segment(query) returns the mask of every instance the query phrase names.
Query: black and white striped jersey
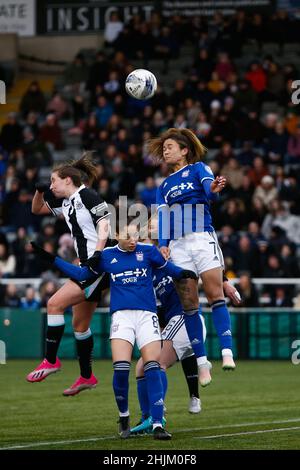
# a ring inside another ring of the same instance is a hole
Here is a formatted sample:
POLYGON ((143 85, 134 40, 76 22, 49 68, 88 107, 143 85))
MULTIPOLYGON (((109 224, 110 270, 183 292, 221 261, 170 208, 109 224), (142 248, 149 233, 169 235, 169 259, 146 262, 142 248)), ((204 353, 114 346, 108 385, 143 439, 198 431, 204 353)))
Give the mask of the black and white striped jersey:
POLYGON ((97 223, 102 219, 110 215, 108 205, 97 192, 82 185, 78 189, 70 198, 61 199, 53 198, 47 198, 46 204, 53 214, 56 216, 63 214, 72 236, 74 240, 74 247, 79 258, 82 264, 92 256, 96 247, 98 239, 96 228, 97 223))

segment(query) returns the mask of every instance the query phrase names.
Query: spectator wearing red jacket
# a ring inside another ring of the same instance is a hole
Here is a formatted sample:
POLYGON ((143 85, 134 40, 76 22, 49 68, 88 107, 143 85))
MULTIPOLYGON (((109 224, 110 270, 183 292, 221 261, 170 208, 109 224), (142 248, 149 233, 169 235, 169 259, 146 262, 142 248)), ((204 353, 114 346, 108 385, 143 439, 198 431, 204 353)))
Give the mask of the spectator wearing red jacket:
POLYGON ((252 62, 249 71, 245 74, 245 79, 249 81, 253 90, 259 93, 263 92, 266 88, 267 80, 266 74, 261 65, 257 62, 252 62))

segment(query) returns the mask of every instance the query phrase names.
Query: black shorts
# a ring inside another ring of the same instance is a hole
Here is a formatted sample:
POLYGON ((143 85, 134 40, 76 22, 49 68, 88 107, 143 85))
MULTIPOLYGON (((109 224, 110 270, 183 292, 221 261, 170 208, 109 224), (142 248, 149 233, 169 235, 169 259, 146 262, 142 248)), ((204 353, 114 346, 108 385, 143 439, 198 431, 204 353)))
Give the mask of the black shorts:
POLYGON ((86 280, 81 282, 73 280, 83 291, 84 289, 86 301, 99 303, 101 299, 101 292, 109 287, 110 283, 110 277, 108 273, 102 273, 98 278, 86 280))

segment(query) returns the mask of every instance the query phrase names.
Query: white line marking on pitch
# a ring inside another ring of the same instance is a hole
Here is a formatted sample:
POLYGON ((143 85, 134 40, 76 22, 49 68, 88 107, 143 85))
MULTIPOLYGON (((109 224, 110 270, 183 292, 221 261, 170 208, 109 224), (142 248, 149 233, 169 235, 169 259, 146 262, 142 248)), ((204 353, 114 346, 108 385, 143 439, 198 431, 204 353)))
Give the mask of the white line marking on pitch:
MULTIPOLYGON (((25 448, 47 446, 78 443, 91 442, 95 442, 105 440, 114 440, 118 438, 115 434, 114 436, 98 437, 83 439, 55 441, 49 442, 36 442, 11 446, 7 447, 0 447, 0 451, 3 450, 24 449, 25 448)), ((229 428, 244 427, 266 425, 278 424, 282 424, 296 422, 300 422, 300 418, 293 418, 285 420, 279 420, 258 422, 248 423, 240 423, 219 425, 197 428, 182 429, 173 432, 177 434, 185 432, 191 432, 216 429, 229 428)), ((205 436, 203 437, 193 437, 200 439, 213 437, 211 436, 205 436)), ((288 429, 287 427, 282 429, 288 429)), ((227 434, 223 436, 229 436, 227 434)), ((254 431, 257 432, 262 432, 260 431, 254 431)), ((233 435, 238 435, 238 433, 233 435)))
POLYGON ((213 439, 225 437, 232 437, 246 435, 251 435, 258 434, 275 432, 279 432, 295 430, 300 430, 300 426, 296 427, 282 428, 277 428, 268 430, 264 430, 252 431, 235 433, 227 434, 216 435, 206 436, 193 437, 193 439, 213 439))
POLYGON ((292 419, 282 420, 264 421, 260 422, 248 423, 250 422, 244 423, 238 423, 227 425, 218 425, 206 427, 182 429, 178 431, 174 431, 174 433, 183 432, 191 432, 203 430, 219 429, 226 428, 244 427, 264 425, 278 424, 282 424, 296 422, 300 422, 300 418, 290 418, 292 419))
POLYGON ((3 450, 21 449, 33 447, 38 447, 46 445, 55 445, 68 444, 77 443, 92 442, 104 440, 109 440, 116 439, 116 436, 106 436, 108 437, 90 438, 85 439, 67 440, 60 441, 44 442, 30 443, 22 445, 17 445, 9 447, 6 447, 0 448, 0 451, 3 450))

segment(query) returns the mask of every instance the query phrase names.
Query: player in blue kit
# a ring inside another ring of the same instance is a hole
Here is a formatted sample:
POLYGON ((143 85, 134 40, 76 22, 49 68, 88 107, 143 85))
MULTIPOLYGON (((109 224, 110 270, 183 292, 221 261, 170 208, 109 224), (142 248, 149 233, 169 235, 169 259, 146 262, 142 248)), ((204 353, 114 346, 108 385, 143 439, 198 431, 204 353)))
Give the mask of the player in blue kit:
MULTIPOLYGON (((137 225, 130 223, 118 231, 118 244, 114 247, 106 248, 100 253, 97 266, 93 266, 93 273, 90 267, 85 266, 81 267, 75 266, 57 257, 53 257, 36 245, 33 245, 39 255, 45 257, 70 278, 80 283, 106 272, 110 273, 110 284, 111 294, 110 311, 112 315, 110 336, 114 371, 113 382, 113 387, 120 418, 119 431, 121 438, 127 438, 130 434, 130 428, 128 404, 129 373, 133 347, 136 340, 142 356, 153 425, 153 438, 163 440, 170 439, 171 435, 162 426, 164 395, 159 362, 161 349, 161 338, 156 310, 156 302, 153 287, 153 269, 164 268, 165 272, 178 280, 183 278, 196 277, 193 272, 180 268, 165 260, 156 247, 149 244, 138 243, 137 225)), ((90 287, 84 289, 88 299, 90 287)))
MULTIPOLYGON (((210 211, 210 202, 216 199, 226 183, 226 179, 222 177, 215 178, 210 168, 201 161, 205 154, 206 150, 193 132, 187 129, 179 129, 171 128, 163 133, 158 137, 148 141, 148 150, 149 154, 167 163, 172 172, 163 182, 157 190, 159 237, 160 251, 166 259, 170 258, 174 263, 182 267, 193 271, 202 281, 204 291, 212 310, 213 320, 218 336, 222 352, 224 370, 234 370, 235 366, 232 351, 232 340, 230 316, 225 302, 222 281, 222 275, 224 264, 223 258, 213 226, 210 211)), ((211 382, 210 367, 204 350, 202 325, 198 312, 199 301, 198 294, 198 280, 190 279, 175 283, 183 308, 186 328, 198 363, 200 385, 205 386, 211 382)))
MULTIPOLYGON (((162 332, 163 346, 160 361, 162 372, 162 377, 163 383, 167 384, 164 374, 167 368, 171 367, 179 359, 184 371, 190 394, 189 411, 192 415, 201 412, 201 401, 199 397, 198 384, 198 373, 197 362, 188 337, 185 325, 182 306, 172 278, 165 273, 163 269, 154 269, 153 285, 154 285, 158 307, 158 314, 162 332)), ((141 419, 137 426, 131 429, 132 435, 151 432, 152 417, 150 415, 149 402, 147 394, 145 378, 143 372, 143 360, 140 358, 136 366, 137 391, 141 412, 141 419)), ((223 283, 223 289, 226 296, 236 305, 240 303, 239 294, 235 288, 229 283, 226 277, 223 283)), ((152 217, 149 223, 149 235, 153 244, 157 245, 157 217, 152 217)), ((205 342, 206 336, 206 330, 204 318, 201 314, 201 306, 199 306, 199 313, 203 328, 203 342, 205 342)))
MULTIPOLYGON (((162 332, 163 345, 160 358, 161 376, 164 387, 164 399, 167 391, 167 386, 166 369, 170 367, 178 361, 190 360, 189 370, 197 376, 197 362, 194 367, 193 360, 195 356, 186 331, 182 307, 181 303, 174 285, 172 277, 167 274, 163 268, 154 270, 153 283, 159 305, 158 309, 160 319, 162 316, 162 321, 166 325, 162 332)), ((145 377, 143 371, 143 361, 141 357, 136 366, 137 391, 141 412, 141 420, 138 425, 131 429, 131 435, 151 432, 152 423, 152 419, 146 385, 145 377)), ((201 411, 201 403, 198 392, 198 380, 188 382, 189 388, 193 388, 190 400, 189 409, 190 413, 197 413, 201 411)), ((204 342, 206 337, 206 330, 203 316, 201 314, 201 319, 203 326, 204 342)))

